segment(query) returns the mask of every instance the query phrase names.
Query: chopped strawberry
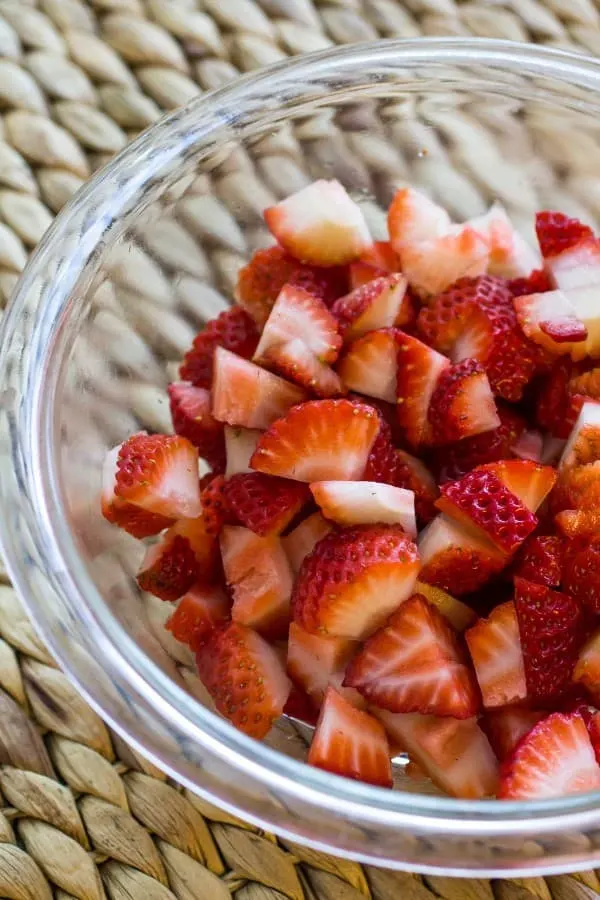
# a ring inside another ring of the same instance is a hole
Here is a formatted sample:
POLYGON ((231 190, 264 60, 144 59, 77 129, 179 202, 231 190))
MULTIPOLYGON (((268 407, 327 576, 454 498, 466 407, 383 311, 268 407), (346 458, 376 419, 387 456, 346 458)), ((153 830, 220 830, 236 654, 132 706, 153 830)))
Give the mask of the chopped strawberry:
POLYGON ((536 231, 541 252, 544 258, 555 256, 579 243, 582 238, 593 237, 592 230, 577 219, 568 217, 563 213, 546 210, 536 213, 536 231))
POLYGON ((347 295, 338 299, 332 307, 332 313, 338 319, 340 331, 346 341, 352 341, 370 331, 377 329, 410 324, 414 319, 414 310, 411 299, 406 293, 407 281, 400 273, 377 278, 354 290, 347 295))
POLYGON ((533 700, 549 701, 564 694, 568 687, 584 635, 582 609, 577 601, 566 594, 555 591, 545 585, 537 584, 516 576, 515 581, 515 602, 525 669, 528 697, 533 700))
POLYGON ((214 536, 210 534, 208 521, 202 515, 195 518, 186 518, 176 521, 161 538, 167 546, 171 538, 179 536, 187 540, 196 557, 197 571, 197 580, 203 583, 212 583, 221 573, 220 562, 218 550, 218 543, 214 536))
POLYGON ((358 689, 369 704, 395 712, 416 712, 465 719, 477 714, 480 703, 479 693, 471 671, 465 664, 455 633, 443 615, 420 594, 416 594, 401 605, 384 626, 368 640, 347 668, 344 685, 358 689))
POLYGON ((587 540, 583 540, 568 548, 565 558, 563 574, 563 589, 595 615, 600 613, 600 538, 597 534, 587 540))
POLYGON ((398 350, 397 329, 387 328, 369 332, 351 343, 338 366, 338 374, 346 386, 351 390, 392 403, 396 401, 398 350))
MULTIPOLYGON (((600 461, 586 464, 564 467, 559 472, 559 477, 556 485, 550 496, 550 504, 552 512, 556 513, 562 510, 595 513, 600 506, 600 461)), ((586 519, 591 525, 593 522, 593 516, 588 519, 587 515, 578 525, 585 530, 586 519)))
POLYGON ((320 507, 325 517, 342 525, 381 524, 397 524, 412 538, 416 537, 415 497, 412 491, 386 484, 367 481, 323 481, 310 484, 310 489, 316 502, 320 507))
POLYGON ((320 361, 300 338, 296 338, 289 341, 269 347, 265 354, 264 365, 274 369, 283 377, 299 385, 318 397, 325 398, 343 395, 347 392, 343 382, 330 366, 320 361))
POLYGON ((586 465, 600 460, 600 402, 586 401, 583 405, 563 452, 560 463, 561 468, 586 465))
POLYGON ((514 603, 506 602, 496 607, 486 619, 481 619, 464 634, 472 659, 485 708, 493 708, 503 706, 523 700, 527 697, 527 690, 523 657, 520 639, 518 621, 514 603))
POLYGON ((498 792, 498 799, 513 800, 541 799, 600 789, 600 767, 596 761, 594 752, 585 723, 579 714, 554 713, 536 725, 521 741, 511 757, 503 764, 498 792))
POLYGON ((416 457, 402 450, 395 450, 396 457, 400 464, 402 473, 399 486, 403 486, 415 494, 415 508, 418 519, 423 523, 427 523, 436 516, 435 502, 439 495, 439 490, 432 474, 422 461, 416 457))
POLYGON ((237 622, 252 628, 269 638, 286 636, 290 615, 290 599, 292 588, 292 572, 280 541, 276 536, 261 537, 246 528, 235 526, 225 526, 221 531, 220 542, 225 578, 233 596, 232 619, 237 622))
POLYGON ((316 512, 305 519, 292 531, 286 536, 281 539, 294 574, 298 573, 305 558, 314 548, 318 541, 330 532, 332 528, 331 523, 326 520, 320 512, 316 512))
POLYGON ((198 451, 185 437, 166 435, 149 435, 140 432, 127 439, 121 446, 118 453, 115 492, 117 497, 153 513, 170 518, 192 518, 200 515, 201 507, 199 482, 198 451))
POLYGON ((311 554, 305 559, 295 585, 292 599, 294 620, 308 631, 354 639, 363 639, 375 631, 396 608, 412 593, 419 566, 417 548, 398 526, 367 525, 347 528, 339 532, 332 532, 318 542, 311 554))
POLYGON ((509 706, 497 709, 486 712, 480 723, 498 759, 502 761, 512 754, 514 750, 523 737, 528 734, 537 723, 544 717, 543 713, 515 706, 509 706))
POLYGON ((561 357, 555 361, 550 371, 544 380, 538 393, 535 414, 538 425, 557 437, 568 438, 574 423, 568 413, 570 402, 570 383, 573 376, 574 366, 570 359, 561 357))
POLYGON ((198 450, 200 456, 205 459, 214 472, 223 472, 225 465, 224 425, 212 417, 210 392, 204 388, 195 386, 188 382, 177 382, 169 385, 168 391, 172 421, 175 433, 187 438, 198 450))
POLYGON ((428 418, 428 412, 431 399, 441 374, 450 364, 448 359, 415 338, 398 331, 397 336, 398 349, 397 372, 397 409, 398 421, 406 436, 407 441, 414 447, 430 442, 432 437, 432 430, 428 418))
POLYGON ((281 245, 299 261, 319 266, 330 266, 346 264, 358 259, 373 243, 360 207, 351 200, 344 187, 337 181, 319 180, 291 195, 276 205, 265 210, 264 217, 269 229, 281 245))
POLYGON ((544 466, 531 460, 516 459, 497 461, 478 467, 477 472, 484 472, 493 473, 502 483, 505 487, 517 497, 526 508, 535 513, 544 501, 556 483, 557 473, 552 466, 544 466))
POLYGON ((405 244, 399 251, 402 270, 412 288, 421 296, 435 295, 445 290, 459 279, 465 277, 474 277, 486 273, 489 256, 488 244, 477 232, 468 226, 452 226, 452 231, 439 237, 405 244))
POLYGON ((487 240, 490 255, 488 267, 489 274, 502 276, 507 278, 524 277, 541 265, 540 253, 534 251, 513 226, 503 206, 496 202, 486 214, 475 219, 470 220, 468 224, 487 240))
POLYGON ((561 291, 570 291, 591 286, 596 287, 600 282, 600 239, 593 237, 585 236, 576 243, 554 256, 545 259, 545 267, 554 286, 561 291))
POLYGON ((392 273, 400 271, 400 260, 389 241, 373 241, 370 247, 361 254, 360 261, 371 266, 384 270, 388 273, 392 273))
POLYGON ((307 482, 326 480, 356 480, 362 476, 371 449, 379 429, 379 419, 373 408, 363 404, 342 399, 311 401, 294 408, 272 425, 260 439, 250 464, 254 469, 265 473, 307 482))
POLYGON ((558 527, 564 536, 570 540, 592 538, 600 533, 600 510, 596 509, 584 509, 580 510, 564 510, 558 513, 555 517, 555 522, 558 527))
POLYGON ((588 329, 584 318, 585 312, 580 307, 580 300, 585 303, 587 295, 583 293, 580 297, 558 290, 514 298, 514 306, 519 324, 524 333, 530 340, 541 347, 553 356, 568 355, 575 361, 583 359, 588 353, 588 329))
POLYGON ((195 585, 181 597, 175 610, 166 622, 166 627, 177 640, 187 645, 195 652, 209 636, 213 628, 225 622, 229 615, 231 605, 229 599, 220 586, 195 585))
POLYGON ((474 535, 443 515, 438 515, 419 536, 419 553, 422 563, 422 569, 419 576, 420 580, 458 595, 472 593, 484 585, 506 565, 506 557, 487 539, 474 535))
POLYGON ((296 720, 306 725, 314 727, 317 723, 318 715, 313 704, 307 694, 293 683, 289 695, 283 710, 283 714, 289 718, 296 720))
POLYGON ((443 615, 457 632, 462 632, 473 624, 477 617, 475 611, 469 606, 443 590, 421 581, 416 581, 415 592, 421 595, 443 615))
POLYGON ((126 501, 115 494, 118 457, 121 446, 117 446, 107 453, 103 467, 102 476, 101 510, 104 518, 126 531, 134 537, 140 539, 158 534, 173 523, 174 519, 154 513, 126 501))
POLYGON ((540 268, 533 271, 526 277, 510 279, 507 283, 508 288, 512 297, 517 297, 552 290, 552 285, 545 270, 540 268))
POLYGON ((234 475, 251 472, 249 463, 262 432, 255 429, 247 429, 236 426, 229 426, 224 427, 226 459, 225 477, 229 478, 234 475))
MULTIPOLYGON (((287 672, 294 683, 302 688, 318 708, 321 704, 328 686, 337 674, 343 674, 349 662, 359 647, 357 642, 343 638, 325 636, 308 632, 292 621, 290 625, 287 655, 287 672)), ((341 694, 346 691, 341 687, 341 694)))
POLYGON ((332 687, 328 687, 308 755, 308 762, 317 767, 339 775, 383 787, 392 787, 392 775, 389 744, 383 726, 368 713, 357 709, 332 687))
POLYGON ((552 535, 532 535, 523 545, 515 562, 514 573, 521 578, 550 587, 557 587, 561 585, 564 551, 564 541, 560 536, 552 535))
POLYGON ((137 581, 140 588, 166 601, 175 601, 189 590, 198 578, 198 567, 195 554, 187 539, 178 535, 170 535, 168 531, 159 541, 148 548, 137 575, 137 581))
POLYGON ((350 291, 353 292, 378 278, 384 277, 390 274, 385 270, 360 260, 352 263, 348 266, 350 291))
POLYGON ((444 370, 440 376, 432 396, 428 412, 428 418, 433 430, 433 441, 437 444, 447 444, 479 434, 495 430, 501 423, 487 376, 482 365, 474 360, 466 359, 444 370))
POLYGON ((238 307, 234 307, 223 312, 215 319, 209 322, 195 338, 191 348, 186 354, 180 369, 180 376, 183 381, 190 382, 195 386, 210 389, 212 382, 215 351, 219 346, 245 359, 251 358, 257 346, 259 335, 253 320, 244 310, 238 307))
POLYGON ((219 712, 245 733, 260 740, 267 735, 273 723, 282 713, 290 692, 291 684, 285 673, 284 667, 276 652, 260 635, 248 628, 235 622, 231 622, 213 630, 210 639, 201 645, 196 655, 199 676, 212 698, 219 712))
POLYGON ((251 429, 264 429, 293 406, 303 401, 306 395, 299 387, 222 348, 217 348, 215 355, 214 381, 212 387, 212 414, 218 421, 251 429))
POLYGON ((390 235, 390 246, 399 255, 407 243, 429 240, 447 233, 451 226, 451 221, 446 211, 432 201, 424 194, 412 188, 401 188, 396 192, 388 211, 388 227, 390 235))
POLYGON ((600 682, 600 631, 596 629, 582 647, 573 672, 573 679, 575 683, 582 685, 589 690, 592 695, 598 698, 600 682))
POLYGON ((226 481, 222 475, 217 475, 210 478, 201 491, 201 500, 204 520, 208 535, 218 536, 224 524, 230 524, 235 521, 235 516, 228 502, 225 490, 226 481))
POLYGON ((493 430, 465 439, 444 447, 435 454, 439 469, 439 478, 440 482, 457 480, 474 468, 482 464, 512 457, 511 449, 525 430, 525 420, 510 408, 498 405, 497 411, 501 424, 493 430))
POLYGON ((224 492, 227 505, 237 520, 257 534, 267 536, 281 533, 311 497, 308 489, 303 483, 273 477, 257 472, 250 473, 233 475, 225 484, 224 492))
POLYGON ((338 321, 321 300, 304 289, 287 284, 282 289, 276 300, 265 325, 253 358, 255 362, 262 363, 266 361, 268 350, 298 337, 316 357, 320 362, 329 363, 336 360, 342 340, 338 330, 338 321))

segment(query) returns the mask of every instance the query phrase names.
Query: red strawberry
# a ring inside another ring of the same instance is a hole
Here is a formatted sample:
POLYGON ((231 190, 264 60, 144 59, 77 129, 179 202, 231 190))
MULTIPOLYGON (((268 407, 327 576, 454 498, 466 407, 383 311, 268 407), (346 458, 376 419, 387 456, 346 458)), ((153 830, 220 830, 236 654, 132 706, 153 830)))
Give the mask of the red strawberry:
POLYGON ((561 537, 552 535, 546 536, 532 535, 524 544, 520 550, 515 564, 514 573, 520 577, 550 587, 557 587, 561 584, 564 550, 564 542, 561 537))
POLYGON ((224 426, 226 457, 227 463, 224 477, 228 478, 235 474, 246 473, 252 471, 249 466, 250 459, 255 449, 262 432, 254 429, 246 429, 234 426, 224 426))
POLYGON ((474 360, 466 359, 456 365, 444 370, 440 376, 432 396, 428 412, 429 421, 433 429, 433 441, 438 444, 446 444, 494 430, 501 425, 493 395, 483 366, 474 360))
POLYGON ((415 510, 420 521, 426 524, 436 515, 435 502, 440 493, 433 476, 421 460, 402 450, 397 449, 395 453, 396 457, 400 464, 402 476, 397 479, 402 483, 398 485, 414 492, 415 498, 415 510))
MULTIPOLYGON (((293 622, 290 624, 287 657, 287 672, 294 683, 302 688, 311 699, 318 709, 321 705, 327 688, 335 676, 341 675, 341 679, 348 663, 359 647, 358 643, 344 638, 330 637, 309 633, 293 622)), ((354 692, 341 688, 340 692, 350 698, 354 692)))
POLYGON ((402 488, 376 482, 364 481, 321 481, 309 485, 313 496, 326 518, 342 525, 380 524, 397 524, 412 538, 416 538, 415 498, 413 492, 402 488))
POLYGON ((230 524, 235 521, 235 515, 229 504, 225 488, 227 483, 222 475, 218 475, 211 478, 201 492, 201 498, 204 520, 206 524, 207 534, 218 536, 224 524, 230 524))
POLYGON ((541 252, 544 258, 552 257, 577 244, 581 239, 594 236, 592 230, 577 219, 569 217, 562 213, 547 210, 536 213, 536 231, 541 252))
POLYGON ((252 630, 235 622, 231 622, 214 630, 209 641, 203 642, 196 655, 199 676, 212 698, 219 712, 245 733, 260 740, 266 736, 275 720, 281 715, 291 689, 291 684, 285 673, 283 665, 274 649, 262 638, 252 630))
POLYGON ((523 655, 528 695, 533 700, 552 700, 565 692, 569 685, 583 637, 583 617, 580 605, 571 597, 542 585, 517 577, 515 581, 515 602, 523 655))
POLYGON ((473 624, 477 617, 476 613, 471 607, 457 599, 442 589, 418 580, 414 588, 416 593, 421 595, 432 605, 436 608, 457 632, 462 632, 468 627, 473 624))
POLYGON ((600 403, 595 401, 587 401, 583 404, 578 418, 571 432, 559 464, 561 469, 586 465, 600 460, 600 403))
POLYGON ((390 241, 375 241, 361 254, 360 261, 371 266, 384 270, 388 273, 400 272, 400 260, 397 254, 392 247, 390 241))
POLYGON ((337 181, 319 180, 291 195, 276 205, 265 210, 264 215, 267 226, 278 241, 289 253, 301 262, 319 266, 331 266, 349 263, 357 259, 372 243, 369 231, 359 206, 353 202, 342 185, 337 181))
POLYGON ((345 777, 384 787, 392 787, 392 775, 389 744, 383 726, 369 714, 356 708, 337 691, 333 687, 329 687, 326 694, 308 755, 309 764, 345 777))
POLYGON ((265 354, 264 364, 275 370, 283 377, 299 385, 319 397, 324 398, 343 395, 347 392, 345 387, 338 374, 328 365, 320 361, 301 339, 297 338, 289 341, 269 347, 265 354))
POLYGON ((198 578, 198 568, 195 554, 189 543, 184 537, 177 535, 165 536, 155 544, 148 548, 137 575, 137 581, 140 588, 166 601, 175 601, 189 590, 198 578))
POLYGON ((412 594, 419 566, 416 547, 398 526, 367 525, 354 527, 331 533, 322 539, 303 563, 295 585, 292 599, 294 620, 308 631, 360 640, 374 632, 403 601, 412 594))
POLYGON ((360 260, 352 263, 348 266, 350 291, 353 292, 378 278, 387 276, 388 272, 384 269, 380 268, 360 260))
POLYGON ((420 580, 441 588, 457 595, 472 593, 484 585, 506 565, 506 558, 492 543, 465 530, 446 516, 438 515, 419 536, 419 553, 422 563, 420 580))
POLYGON ((332 530, 332 524, 325 519, 320 512, 316 512, 305 519, 292 531, 286 536, 281 539, 294 574, 298 573, 304 559, 314 548, 317 542, 332 530))
POLYGON ((197 580, 203 583, 212 583, 221 571, 218 550, 218 543, 213 535, 209 532, 207 522, 203 515, 196 518, 186 518, 178 520, 160 539, 165 542, 165 547, 172 537, 179 536, 187 540, 196 557, 197 571, 197 580))
POLYGON ((600 789, 600 767, 596 761, 594 752, 584 720, 577 714, 554 713, 539 723, 521 740, 513 754, 503 765, 497 799, 512 800, 542 799, 600 789))
POLYGON ((400 273, 376 278, 336 301, 332 308, 332 312, 338 320, 341 333, 346 341, 352 341, 372 330, 406 325, 414 321, 414 310, 412 302, 406 291, 407 285, 406 279, 400 273))
POLYGON ((180 599, 175 610, 166 622, 166 627, 178 641, 188 645, 193 651, 197 651, 202 643, 210 634, 213 628, 225 622, 229 615, 230 607, 230 601, 220 586, 195 585, 185 594, 180 599))
POLYGON ((491 431, 467 438, 445 447, 435 453, 435 460, 438 464, 440 483, 457 480, 474 468, 482 464, 512 457, 511 450, 525 430, 525 420, 510 408, 498 404, 497 411, 501 424, 491 431))
POLYGON ((323 363, 334 362, 337 357, 342 340, 338 330, 338 321, 319 298, 300 288, 288 284, 283 287, 271 311, 255 351, 254 361, 260 363, 266 362, 268 350, 296 338, 300 338, 310 351, 323 363))
POLYGON ((318 716, 314 706, 307 694, 302 691, 302 689, 293 684, 287 701, 283 710, 283 714, 288 717, 309 726, 316 727, 318 716))
POLYGON ((219 421, 252 429, 265 429, 294 405, 303 401, 306 395, 299 387, 222 348, 218 348, 215 354, 215 367, 212 391, 212 415, 219 421))
POLYGON ((200 515, 201 509, 198 468, 198 454, 196 448, 186 439, 180 436, 160 435, 149 435, 140 432, 127 439, 121 446, 118 454, 115 493, 117 497, 153 513, 170 518, 192 518, 200 515))
POLYGON ((579 522, 573 523, 573 528, 566 528, 563 521, 556 521, 569 537, 571 530, 578 531, 580 526, 584 532, 587 521, 593 529, 594 517, 600 505, 600 463, 594 463, 565 467, 559 472, 559 477, 556 485, 550 496, 550 504, 552 512, 556 513, 564 510, 591 514, 589 520, 587 515, 579 522))
POLYGON ((507 282, 508 288, 512 297, 518 297, 552 290, 552 285, 549 279, 548 275, 544 269, 536 269, 530 273, 527 277, 521 277, 512 279, 507 282))
POLYGON ((588 336, 588 331, 586 325, 578 319, 565 317, 564 319, 539 321, 539 329, 556 343, 576 343, 587 340, 588 336))
POLYGON ((369 639, 347 668, 343 685, 357 688, 370 704, 395 712, 416 712, 465 719, 476 714, 481 703, 474 677, 465 664, 455 633, 443 615, 421 595, 417 594, 408 600, 391 616, 386 625, 369 639))
POLYGON ((332 479, 339 480, 355 480, 361 477, 379 428, 379 421, 376 412, 368 405, 342 400, 331 400, 310 401, 294 408, 272 425, 260 439, 251 460, 251 465, 254 469, 265 473, 307 482, 332 479))
POLYGON ((101 511, 103 515, 107 520, 123 529, 133 536, 139 539, 155 535, 167 528, 173 523, 174 519, 153 513, 126 501, 115 495, 117 467, 120 445, 107 453, 103 467, 102 480, 101 511))
POLYGON ((297 482, 276 478, 256 472, 245 474, 236 474, 225 482, 224 493, 228 507, 239 522, 259 535, 266 536, 282 532, 310 498, 309 490, 305 485, 297 482))
POLYGON ((307 266, 298 263, 297 271, 289 278, 288 283, 294 287, 301 288, 307 291, 312 295, 319 298, 329 309, 337 299, 347 293, 350 287, 349 274, 349 266, 330 266, 326 267, 316 266, 307 266))
POLYGON ((205 459, 213 471, 222 472, 225 467, 225 454, 224 425, 212 417, 210 392, 204 388, 194 386, 187 381, 169 384, 168 391, 172 421, 175 433, 187 438, 198 450, 201 457, 205 459))
POLYGON ((277 638, 286 635, 289 622, 290 599, 292 588, 292 573, 280 540, 275 536, 261 537, 246 528, 235 526, 225 526, 221 531, 220 542, 225 579, 233 595, 232 617, 234 621, 252 628, 270 638, 277 638))
POLYGON ((573 679, 576 684, 582 685, 591 693, 592 697, 598 698, 600 693, 599 689, 600 683, 600 631, 596 630, 591 635, 581 650, 573 672, 573 679))
MULTIPOLYGON (((591 743, 595 754, 596 760, 600 765, 600 713, 595 712, 586 723, 591 743)), ((583 713, 581 717, 585 719, 583 713)))
POLYGON ((543 466, 531 460, 517 459, 513 460, 502 460, 486 464, 477 468, 477 472, 493 473, 502 483, 505 487, 517 497, 526 508, 535 513, 544 501, 554 486, 557 476, 556 470, 550 466, 543 466))
POLYGON ((197 335, 180 368, 180 376, 183 381, 191 382, 194 386, 210 389, 212 381, 215 351, 217 347, 222 347, 246 359, 251 358, 257 346, 259 335, 253 320, 241 307, 234 307, 223 312, 215 319, 209 322, 201 332, 197 335))
POLYGON ((447 233, 451 225, 450 219, 446 211, 432 201, 424 194, 412 188, 401 188, 396 193, 388 210, 388 224, 391 248, 399 255, 406 244, 430 239, 447 233))
POLYGON ((369 332, 351 343, 339 364, 337 371, 344 384, 351 390, 392 403, 396 403, 397 363, 398 350, 397 329, 386 328, 369 332))
POLYGON ((429 405, 439 379, 442 373, 450 364, 448 359, 430 348, 415 338, 397 331, 398 352, 397 387, 397 409, 398 421, 409 443, 414 447, 431 442, 432 430, 428 418, 429 405))
POLYGON ((514 750, 523 737, 530 732, 535 725, 544 717, 544 713, 534 711, 516 706, 512 707, 508 706, 503 708, 487 711, 481 721, 481 726, 485 732, 496 755, 500 761, 506 759, 514 750))
POLYGON ((563 573, 563 589, 588 609, 594 614, 600 614, 600 537, 596 536, 588 540, 569 548, 565 556, 565 561, 563 573))
POLYGON ((523 655, 520 639, 518 621, 514 603, 506 602, 496 607, 486 619, 480 619, 465 635, 485 707, 493 708, 517 702, 526 699, 527 693, 523 655))

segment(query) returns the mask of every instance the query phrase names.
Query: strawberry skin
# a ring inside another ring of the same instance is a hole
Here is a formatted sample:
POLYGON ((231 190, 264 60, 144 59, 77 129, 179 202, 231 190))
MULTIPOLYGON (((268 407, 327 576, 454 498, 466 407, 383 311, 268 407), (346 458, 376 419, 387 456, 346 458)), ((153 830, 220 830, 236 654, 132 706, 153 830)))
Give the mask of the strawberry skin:
POLYGON ((308 755, 309 764, 341 776, 388 788, 393 786, 389 745, 384 728, 374 717, 363 711, 357 709, 334 688, 329 686, 324 700, 308 755))
MULTIPOLYGON (((289 637, 287 655, 287 673, 294 683, 303 689, 317 708, 321 706, 328 686, 337 675, 341 675, 340 684, 346 666, 359 647, 359 643, 344 638, 323 636, 307 632, 293 621, 289 629, 289 637)), ((341 688, 340 692, 348 696, 352 693, 341 688)))
POLYGON ((225 445, 223 424, 214 419, 211 413, 211 399, 209 390, 201 387, 196 387, 189 382, 179 382, 168 385, 168 393, 172 420, 175 433, 187 438, 198 450, 200 456, 205 459, 214 472, 222 472, 225 467, 225 445))
POLYGON ((545 210, 537 213, 535 226, 541 253, 544 258, 555 256, 577 244, 584 238, 593 237, 592 229, 575 218, 571 218, 560 212, 545 210))
POLYGON ((233 475, 252 471, 249 465, 251 457, 255 449, 262 432, 256 429, 246 429, 234 426, 224 426, 226 457, 227 463, 224 477, 229 478, 233 475))
POLYGON ((227 596, 220 586, 195 585, 186 593, 180 599, 175 610, 166 622, 166 627, 177 640, 187 645, 195 652, 199 649, 200 645, 208 638, 213 628, 224 623, 229 615, 231 605, 227 596))
POLYGON ((521 646, 518 621, 514 603, 506 602, 496 607, 486 619, 481 619, 464 634, 472 660, 485 707, 493 708, 518 702, 527 698, 527 690, 523 657, 521 646))
POLYGON ((542 465, 534 461, 525 459, 514 459, 512 460, 501 460, 478 467, 477 472, 493 473, 511 493, 515 495, 527 509, 535 513, 544 501, 556 483, 557 475, 556 470, 552 467, 542 465))
POLYGON ((241 307, 234 307, 223 312, 215 319, 208 323, 204 329, 197 335, 180 368, 180 379, 191 383, 195 386, 210 389, 212 381, 214 354, 217 347, 222 347, 246 359, 251 358, 257 346, 259 335, 253 320, 241 307))
POLYGON ((506 565, 506 558, 490 541, 467 531, 444 515, 438 515, 421 533, 419 539, 419 553, 423 564, 419 578, 425 582, 457 595, 472 593, 484 585, 506 565))
POLYGON ((296 338, 300 338, 318 360, 324 363, 335 362, 342 340, 338 330, 338 321, 321 300, 304 289, 287 284, 283 287, 271 311, 253 356, 255 363, 265 363, 267 351, 271 348, 296 338))
POLYGON ((573 544, 566 553, 563 575, 563 589, 575 599, 585 606, 592 614, 600 614, 600 537, 596 536, 588 540, 573 544))
POLYGON ((220 474, 209 478, 208 482, 202 487, 201 496, 203 515, 208 535, 218 536, 224 524, 235 522, 235 517, 228 503, 225 493, 226 479, 220 474))
POLYGON ((463 439, 453 444, 445 446, 434 455, 440 483, 457 480, 474 468, 482 464, 512 457, 512 448, 525 430, 525 421, 510 408, 498 404, 497 411, 501 424, 491 431, 463 439))
POLYGON ((407 285, 406 279, 400 273, 373 279, 345 296, 338 299, 332 307, 332 312, 339 322, 340 331, 346 342, 354 340, 366 333, 376 329, 407 325, 413 322, 415 317, 413 304, 406 291, 407 285))
POLYGON ((428 419, 428 412, 431 399, 441 375, 450 364, 448 359, 415 338, 399 331, 396 333, 398 349, 397 367, 397 412, 398 422, 409 443, 416 448, 425 443, 430 443, 432 438, 432 429, 428 419))
POLYGON ((240 624, 232 622, 212 630, 210 640, 201 644, 196 656, 198 671, 201 680, 211 696, 219 712, 246 734, 258 739, 264 738, 270 730, 273 723, 282 713, 291 689, 291 684, 285 673, 283 665, 274 649, 254 631, 240 624))
POLYGON ((304 484, 254 472, 246 474, 237 474, 228 479, 224 487, 224 496, 229 509, 235 518, 258 535, 267 536, 281 533, 310 498, 309 490, 304 484))
POLYGON ((544 713, 534 711, 517 706, 513 707, 508 706, 503 708, 486 712, 481 721, 481 725, 496 755, 500 761, 505 760, 514 750, 523 737, 528 734, 537 723, 544 717, 544 713))
POLYGON ((415 499, 412 491, 390 485, 366 481, 347 482, 343 481, 323 481, 311 484, 310 489, 316 502, 326 518, 342 525, 380 524, 398 524, 410 537, 415 538, 417 533, 415 511, 415 499))
POLYGON ((398 606, 412 594, 419 567, 419 560, 416 547, 398 526, 365 525, 352 527, 330 533, 320 541, 304 561, 295 584, 292 599, 293 619, 307 631, 359 640, 373 633, 398 606))
POLYGON ((392 615, 385 626, 368 640, 347 668, 343 685, 356 688, 370 704, 394 712, 414 712, 465 719, 477 714, 480 704, 480 696, 472 673, 465 663, 455 633, 441 613, 420 594, 415 594, 392 615))
POLYGON ((557 587, 561 585, 564 553, 564 541, 562 537, 555 535, 532 535, 523 545, 516 560, 514 570, 515 575, 532 582, 550 587, 557 587))
POLYGON ((597 763, 586 725, 579 714, 554 713, 539 723, 523 738, 510 758, 503 764, 498 792, 498 799, 513 800, 541 799, 600 789, 600 767, 597 763))
POLYGON ((414 492, 415 498, 415 508, 419 521, 426 524, 436 516, 435 503, 440 491, 432 474, 421 460, 405 451, 397 449, 395 453, 402 474, 397 477, 398 486, 402 486, 414 492))
POLYGON ((112 524, 116 525, 135 537, 139 539, 155 535, 172 525, 174 520, 168 517, 153 513, 122 499, 115 494, 117 466, 120 446, 117 446, 107 453, 103 464, 102 477, 101 509, 104 518, 112 524))
POLYGON ((156 544, 148 548, 137 576, 137 581, 141 590, 146 591, 166 601, 175 601, 189 590, 196 581, 199 575, 196 556, 188 541, 183 536, 175 535, 168 538, 163 538, 156 544))
POLYGON ((487 376, 482 365, 474 360, 467 359, 443 371, 439 378, 432 396, 428 412, 428 418, 433 430, 433 441, 437 444, 446 444, 494 430, 501 425, 494 399, 487 376))

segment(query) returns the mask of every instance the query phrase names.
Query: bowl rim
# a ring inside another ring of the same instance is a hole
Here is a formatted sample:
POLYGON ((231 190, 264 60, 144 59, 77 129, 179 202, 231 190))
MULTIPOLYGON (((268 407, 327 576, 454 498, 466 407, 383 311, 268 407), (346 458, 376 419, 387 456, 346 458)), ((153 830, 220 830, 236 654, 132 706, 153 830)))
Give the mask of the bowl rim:
MULTIPOLYGON (((331 777, 249 738, 206 709, 174 683, 141 651, 113 616, 82 566, 77 567, 77 550, 71 536, 58 535, 52 524, 64 513, 56 482, 55 464, 45 440, 52 431, 50 396, 56 384, 44 382, 48 362, 61 346, 61 331, 74 301, 69 292, 95 250, 100 218, 106 213, 100 197, 119 175, 123 193, 111 199, 113 219, 126 211, 128 202, 180 153, 181 149, 234 120, 241 120, 254 101, 256 92, 275 83, 306 82, 333 67, 348 71, 364 63, 431 63, 500 65, 532 75, 550 76, 578 87, 600 89, 600 61, 557 50, 491 39, 422 38, 380 41, 329 50, 278 63, 207 94, 159 120, 92 177, 55 220, 29 262, 4 317, 0 333, 0 360, 14 354, 20 318, 30 305, 29 292, 66 238, 72 216, 91 209, 82 239, 63 266, 64 284, 45 285, 43 313, 40 302, 31 313, 34 329, 30 354, 38 353, 39 370, 27 380, 17 375, 18 390, 3 392, 3 413, 17 416, 26 393, 28 434, 9 433, 12 463, 25 449, 32 455, 27 484, 18 487, 36 507, 38 535, 60 573, 59 589, 88 597, 83 613, 107 664, 130 691, 176 729, 234 763, 237 769, 272 787, 275 780, 284 795, 310 794, 321 806, 366 822, 386 816, 399 828, 485 835, 514 834, 517 824, 521 834, 600 824, 599 793, 592 793, 533 802, 468 801, 391 791, 331 777), (161 153, 153 153, 154 135, 162 130, 161 153), (54 317, 51 334, 47 329, 50 311, 54 317), (130 165, 142 157, 145 168, 130 165)), ((24 575, 23 550, 4 515, 0 520, 0 542, 13 583, 44 639, 87 700, 113 727, 169 773, 195 790, 199 786, 112 719, 111 711, 95 701, 93 685, 87 682, 57 640, 40 596, 24 575)), ((2 506, 22 502, 11 479, 0 477, 2 506)), ((234 812, 252 820, 252 814, 232 808, 234 812)))

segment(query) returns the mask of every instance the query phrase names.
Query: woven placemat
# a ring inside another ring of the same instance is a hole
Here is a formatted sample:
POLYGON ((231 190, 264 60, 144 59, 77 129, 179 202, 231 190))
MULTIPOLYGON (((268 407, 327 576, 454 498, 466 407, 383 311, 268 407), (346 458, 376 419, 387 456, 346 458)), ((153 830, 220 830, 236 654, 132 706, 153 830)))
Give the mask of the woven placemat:
MULTIPOLYGON (((424 35, 470 35, 532 41, 566 49, 600 53, 600 2, 589 0, 511 0, 315 0, 76 0, 0 0, 0 297, 4 306, 29 255, 56 213, 89 174, 162 113, 244 72, 298 53, 361 40, 424 35)), ((367 896, 377 900, 589 900, 600 897, 600 883, 594 872, 558 877, 494 881, 423 877, 371 869, 282 842, 215 809, 173 783, 108 730, 59 671, 35 633, 5 575, 0 577, 0 897, 16 900, 175 900, 358 900, 367 896)), ((151 393, 136 394, 149 417, 155 409, 151 393)), ((356 154, 371 152, 357 142, 356 154)))

